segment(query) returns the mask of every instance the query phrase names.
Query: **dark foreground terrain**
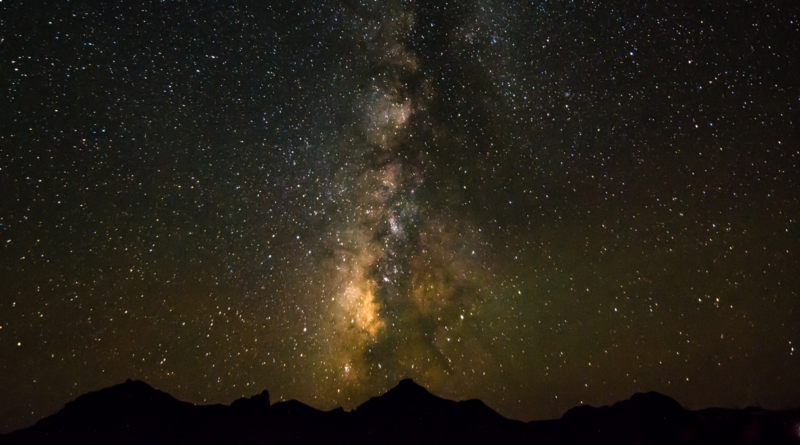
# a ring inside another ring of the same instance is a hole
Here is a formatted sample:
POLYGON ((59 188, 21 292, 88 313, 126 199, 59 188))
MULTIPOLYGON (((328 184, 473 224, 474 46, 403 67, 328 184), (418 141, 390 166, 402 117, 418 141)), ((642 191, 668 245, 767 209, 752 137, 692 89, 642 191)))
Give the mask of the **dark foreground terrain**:
POLYGON ((381 396, 372 398, 349 413, 341 409, 323 412, 296 401, 270 403, 268 392, 234 401, 230 406, 212 405, 200 406, 181 401, 142 382, 129 380, 122 384, 84 395, 69 403, 60 411, 30 427, 0 437, 0 444, 161 444, 350 443, 438 443, 628 444, 800 444, 800 410, 773 411, 751 408, 742 410, 714 409, 691 411, 684 409, 678 402, 658 393, 635 394, 631 399, 599 408, 583 406, 570 410, 559 420, 524 422, 504 418, 478 400, 455 402, 437 397, 410 380, 402 380, 398 386, 381 396))

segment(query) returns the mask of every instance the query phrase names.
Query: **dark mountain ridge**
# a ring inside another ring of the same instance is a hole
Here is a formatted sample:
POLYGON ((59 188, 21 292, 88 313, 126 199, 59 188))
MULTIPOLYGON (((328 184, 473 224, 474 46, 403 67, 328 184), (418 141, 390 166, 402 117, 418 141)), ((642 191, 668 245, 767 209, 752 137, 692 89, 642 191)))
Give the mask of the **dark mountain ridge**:
POLYGON ((652 444, 800 444, 800 410, 771 411, 754 408, 739 410, 714 408, 696 411, 685 410, 676 400, 655 392, 634 394, 630 399, 602 407, 581 406, 569 410, 561 419, 526 423, 505 418, 477 399, 457 402, 435 396, 411 380, 404 380, 385 394, 372 398, 349 413, 340 408, 325 412, 294 400, 271 404, 267 390, 250 398, 240 398, 229 405, 196 405, 181 401, 140 381, 130 381, 80 396, 55 414, 40 421, 31 427, 0 436, 0 444, 47 444, 51 443, 114 444, 224 444, 287 443, 386 444, 425 443, 652 444))

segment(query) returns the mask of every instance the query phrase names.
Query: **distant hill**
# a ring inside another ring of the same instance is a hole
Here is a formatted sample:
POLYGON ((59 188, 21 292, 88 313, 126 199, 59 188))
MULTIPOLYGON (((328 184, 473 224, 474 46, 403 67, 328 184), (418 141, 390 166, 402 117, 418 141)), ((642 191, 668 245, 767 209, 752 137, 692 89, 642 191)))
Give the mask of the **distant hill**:
POLYGON ((800 410, 772 411, 750 408, 744 410, 712 409, 688 411, 673 399, 655 392, 633 395, 631 399, 598 408, 583 405, 569 410, 561 419, 526 423, 505 418, 477 400, 456 402, 435 396, 411 380, 404 380, 385 394, 370 399, 351 412, 340 409, 324 412, 294 400, 271 404, 268 392, 234 401, 231 405, 195 405, 181 401, 140 381, 128 381, 122 384, 80 396, 57 413, 28 428, 0 436, 0 444, 345 444, 441 444, 445 443, 554 444, 800 444, 800 410))

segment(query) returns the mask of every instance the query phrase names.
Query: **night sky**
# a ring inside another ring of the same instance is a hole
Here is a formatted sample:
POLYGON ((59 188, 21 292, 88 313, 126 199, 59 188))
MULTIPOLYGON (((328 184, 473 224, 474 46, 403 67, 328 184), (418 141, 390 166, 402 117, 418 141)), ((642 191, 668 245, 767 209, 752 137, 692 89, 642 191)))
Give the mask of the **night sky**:
POLYGON ((525 420, 556 418, 576 404, 606 405, 643 391, 660 391, 692 409, 714 406, 800 407, 800 131, 800 8, 795 1, 668 2, 662 1, 517 1, 513 0, 256 2, 252 1, 1 1, 0 7, 0 433, 31 425, 80 395, 133 378, 193 403, 225 403, 269 389, 273 401, 295 399, 321 409, 352 408, 409 377, 446 399, 479 398, 505 416, 525 420))

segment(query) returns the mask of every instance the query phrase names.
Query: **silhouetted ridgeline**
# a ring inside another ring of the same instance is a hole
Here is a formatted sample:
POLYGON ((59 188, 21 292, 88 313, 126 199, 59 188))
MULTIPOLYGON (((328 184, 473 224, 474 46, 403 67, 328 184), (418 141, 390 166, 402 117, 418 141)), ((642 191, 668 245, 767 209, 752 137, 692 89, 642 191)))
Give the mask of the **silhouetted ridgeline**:
POLYGON ((561 419, 526 423, 504 418, 478 400, 456 402, 436 397, 409 379, 381 396, 372 398, 350 413, 340 409, 323 412, 296 401, 270 403, 267 390, 253 397, 236 400, 230 406, 214 405, 199 406, 180 401, 139 381, 128 381, 122 384, 84 395, 66 405, 62 410, 30 427, 0 437, 0 444, 182 444, 331 443, 335 444, 422 443, 637 444, 800 444, 800 410, 770 411, 750 408, 743 410, 711 409, 690 412, 670 398, 657 393, 636 394, 628 400, 600 408, 582 406, 569 410, 561 419))

